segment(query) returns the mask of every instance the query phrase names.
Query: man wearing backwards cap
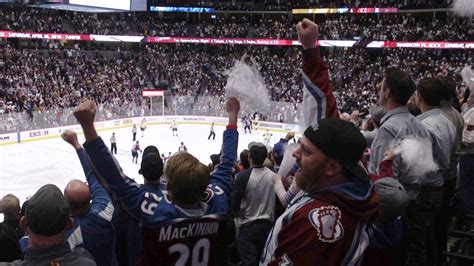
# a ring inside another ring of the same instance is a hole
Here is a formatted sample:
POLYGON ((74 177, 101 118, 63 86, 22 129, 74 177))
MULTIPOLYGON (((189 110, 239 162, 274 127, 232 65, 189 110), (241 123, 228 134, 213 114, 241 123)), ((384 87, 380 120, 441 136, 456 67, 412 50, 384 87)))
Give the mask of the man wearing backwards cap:
POLYGON ((352 123, 333 118, 327 118, 319 121, 306 129, 299 148, 293 154, 300 168, 295 177, 296 183, 303 191, 294 198, 283 215, 276 222, 267 240, 266 246, 261 261, 261 265, 314 265, 351 265, 358 262, 368 244, 368 236, 366 230, 367 224, 375 221, 380 215, 377 197, 372 192, 372 184, 366 171, 358 162, 366 147, 366 141, 360 132, 352 123))
POLYGON ((65 238, 66 230, 72 227, 72 220, 70 217, 70 208, 67 200, 56 186, 50 184, 42 187, 29 199, 25 214, 20 221, 20 226, 28 233, 28 247, 25 253, 25 257, 23 261, 15 261, 10 264, 0 264, 3 265, 96 265, 91 255, 84 248, 75 248, 72 252, 65 238))
MULTIPOLYGON (((141 205, 127 209, 128 213, 123 209, 121 204, 117 204, 118 207, 115 212, 113 221, 116 227, 117 237, 117 248, 116 250, 117 258, 121 264, 132 265, 136 265, 140 254, 141 233, 139 224, 137 220, 143 210, 141 205), (131 214, 137 219, 130 219, 129 214, 131 214)), ((146 147, 143 151, 142 159, 139 172, 144 178, 144 184, 138 184, 134 183, 130 190, 127 187, 127 197, 142 197, 146 194, 156 198, 163 197, 163 191, 166 191, 166 181, 162 180, 164 166, 158 147, 151 145, 146 147)))

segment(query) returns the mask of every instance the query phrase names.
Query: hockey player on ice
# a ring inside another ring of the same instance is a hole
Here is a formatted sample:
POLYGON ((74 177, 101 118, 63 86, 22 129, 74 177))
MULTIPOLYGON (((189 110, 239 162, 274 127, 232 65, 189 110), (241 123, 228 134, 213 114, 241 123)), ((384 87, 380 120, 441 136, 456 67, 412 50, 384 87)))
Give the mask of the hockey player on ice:
POLYGON ((255 114, 255 119, 253 121, 253 127, 256 133, 257 132, 258 134, 258 130, 260 118, 259 114, 257 114, 259 113, 255 114))
POLYGON ((250 117, 251 116, 246 116, 242 118, 242 122, 244 125, 244 130, 246 134, 248 129, 249 133, 252 133, 251 128, 252 130, 252 123, 250 117))
POLYGON ((141 121, 140 125, 140 129, 142 134, 141 133, 141 137, 144 137, 144 132, 147 127, 146 120, 146 118, 143 118, 141 121))
POLYGON ((132 162, 135 162, 135 164, 138 164, 138 151, 142 152, 142 151, 139 145, 139 141, 135 141, 137 142, 133 145, 131 152, 132 152, 132 162))
POLYGON ((137 129, 136 124, 133 124, 132 130, 133 140, 131 141, 136 141, 136 139, 137 129))
POLYGON ((270 145, 271 139, 273 134, 267 129, 263 136, 264 138, 264 144, 267 148, 271 146, 270 145))
POLYGON ((209 141, 212 135, 213 139, 214 141, 215 139, 215 135, 216 137, 214 126, 214 122, 212 122, 210 130, 210 133, 208 137, 208 139, 209 141))
POLYGON ((178 149, 178 151, 182 151, 187 152, 187 148, 184 144, 184 142, 181 142, 181 144, 178 149))
POLYGON ((171 125, 170 128, 172 131, 173 136, 178 136, 178 126, 176 120, 173 120, 171 125))

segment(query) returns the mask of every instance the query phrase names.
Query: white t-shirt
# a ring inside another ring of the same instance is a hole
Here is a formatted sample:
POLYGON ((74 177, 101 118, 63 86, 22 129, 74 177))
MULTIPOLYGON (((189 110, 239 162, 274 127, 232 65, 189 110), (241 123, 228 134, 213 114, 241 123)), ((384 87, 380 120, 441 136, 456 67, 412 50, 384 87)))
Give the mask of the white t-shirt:
POLYGON ((463 116, 465 123, 462 136, 462 141, 464 145, 473 145, 474 143, 474 108, 472 108, 466 112, 463 116))

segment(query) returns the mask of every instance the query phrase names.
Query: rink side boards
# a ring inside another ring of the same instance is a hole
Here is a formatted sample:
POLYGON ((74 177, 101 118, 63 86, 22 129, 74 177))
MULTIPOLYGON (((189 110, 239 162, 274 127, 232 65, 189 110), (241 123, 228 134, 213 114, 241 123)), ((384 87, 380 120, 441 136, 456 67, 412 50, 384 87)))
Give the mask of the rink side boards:
MULTIPOLYGON (((57 138, 66 130, 72 130, 79 134, 82 134, 82 128, 78 125, 69 125, 69 126, 49 128, 3 134, 0 134, 0 146, 24 142, 36 141, 57 138)), ((210 125, 213 121, 216 126, 226 126, 229 118, 221 117, 193 116, 151 116, 146 118, 147 126, 154 125, 161 125, 170 124, 174 119, 178 124, 187 124, 210 125)), ((106 121, 96 122, 95 126, 98 132, 107 131, 124 128, 132 128, 132 124, 140 125, 140 122, 143 117, 134 117, 132 118, 117 119, 106 121)), ((260 131, 264 131, 268 130, 278 132, 298 131, 299 126, 294 124, 290 124, 262 121, 260 121, 258 129, 260 131)), ((243 128, 243 125, 239 121, 239 128, 243 128)))

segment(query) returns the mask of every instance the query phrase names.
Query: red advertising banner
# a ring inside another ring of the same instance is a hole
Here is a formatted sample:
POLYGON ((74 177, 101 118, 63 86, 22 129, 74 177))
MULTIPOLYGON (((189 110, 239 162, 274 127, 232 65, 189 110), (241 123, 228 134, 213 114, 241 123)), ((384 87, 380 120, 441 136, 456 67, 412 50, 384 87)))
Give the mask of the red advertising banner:
POLYGON ((386 41, 375 41, 368 44, 366 48, 409 48, 432 49, 474 49, 474 42, 456 42, 430 41, 408 42, 386 41))
POLYGON ((53 33, 43 33, 25 32, 5 31, 1 31, 0 29, 0 38, 10 38, 33 39, 40 39, 63 40, 78 40, 89 41, 91 40, 90 35, 78 34, 53 33))
MULTIPOLYGON (((247 45, 253 45, 276 46, 297 46, 301 45, 299 41, 295 40, 281 39, 260 39, 238 38, 215 38, 173 37, 148 37, 145 42, 154 43, 179 43, 202 44, 224 44, 247 45)), ((352 47, 357 41, 346 40, 322 40, 318 41, 318 46, 352 47)))
MULTIPOLYGON (((267 39, 245 38, 211 38, 189 37, 151 37, 137 36, 115 35, 72 34, 60 33, 42 33, 26 32, 4 31, 0 31, 0 38, 40 39, 59 40, 87 41, 106 42, 123 42, 134 43, 143 41, 149 43, 178 43, 197 44, 220 45, 250 45, 273 46, 297 46, 301 45, 298 40, 280 39, 267 39)), ((372 41, 367 44, 362 44, 368 48, 409 48, 432 49, 474 49, 474 42, 454 42, 432 41, 404 42, 392 41, 372 41)), ((358 43, 354 40, 319 40, 317 45, 325 47, 352 47, 358 43)))
POLYGON ((348 13, 364 14, 369 13, 399 13, 398 8, 351 8, 348 13))
POLYGON ((310 8, 292 9, 292 14, 333 14, 337 13, 339 14, 352 13, 357 14, 378 13, 397 13, 399 12, 398 8, 377 8, 373 7, 361 8, 350 8, 344 7, 346 8, 310 8))
POLYGON ((145 42, 154 43, 181 43, 204 44, 225 44, 248 45, 256 45, 279 46, 288 46, 297 45, 294 40, 276 39, 257 39, 235 38, 218 38, 180 37, 148 37, 145 42))

